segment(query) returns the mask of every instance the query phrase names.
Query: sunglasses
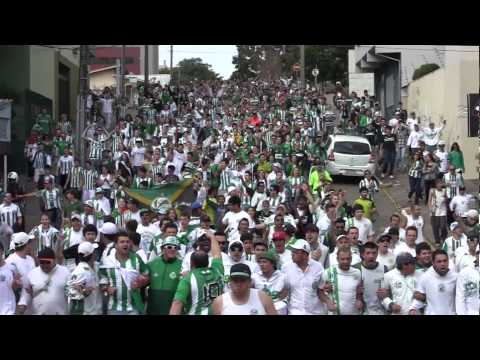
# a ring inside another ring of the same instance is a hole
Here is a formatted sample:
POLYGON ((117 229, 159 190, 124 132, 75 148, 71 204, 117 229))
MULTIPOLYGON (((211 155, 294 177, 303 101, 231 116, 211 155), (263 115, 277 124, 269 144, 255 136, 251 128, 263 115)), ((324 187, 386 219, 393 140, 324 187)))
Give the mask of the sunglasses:
POLYGON ((233 252, 238 252, 236 251, 240 252, 244 250, 242 248, 234 247, 235 248, 231 248, 230 251, 233 252))
POLYGON ((173 245, 167 245, 163 247, 166 249, 169 250, 177 250, 177 247, 173 245))

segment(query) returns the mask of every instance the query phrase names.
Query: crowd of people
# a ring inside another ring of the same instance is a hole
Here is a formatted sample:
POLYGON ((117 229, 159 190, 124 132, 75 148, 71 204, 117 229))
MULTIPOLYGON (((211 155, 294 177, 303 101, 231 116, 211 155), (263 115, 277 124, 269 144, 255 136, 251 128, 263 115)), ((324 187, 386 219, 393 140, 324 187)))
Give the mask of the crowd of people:
POLYGON ((453 143, 449 153, 440 139, 442 128, 431 124, 423 128, 413 112, 410 116, 400 106, 390 121, 382 114, 379 103, 365 92, 363 97, 347 93, 338 82, 334 105, 317 89, 300 90, 292 82, 225 81, 176 86, 153 85, 131 110, 115 99, 108 87, 99 97, 91 92, 88 98, 88 123, 82 134, 73 133, 74 126, 65 113, 56 123, 45 109, 39 116, 25 147, 28 183, 35 188, 28 193, 15 172, 8 173, 9 182, 0 210, 0 222, 7 234, 0 246, 0 314, 70 315, 208 315, 314 315, 479 314, 479 216, 462 178, 465 168, 459 144, 453 143), (346 191, 337 185, 325 168, 327 136, 340 133, 367 137, 378 162, 378 174, 367 172, 359 184, 359 198, 348 205, 346 191), (393 214, 383 232, 374 232, 378 213, 374 200, 384 177, 393 178, 406 171, 409 177, 411 206, 393 214), (163 184, 177 184, 186 178, 192 179, 193 201, 156 207, 127 196, 127 189, 149 190, 163 184), (26 227, 25 203, 34 204, 32 197, 39 198, 41 213, 38 225, 26 227), (429 207, 434 244, 426 240, 420 199, 429 207), (85 153, 75 153, 77 146, 85 153))

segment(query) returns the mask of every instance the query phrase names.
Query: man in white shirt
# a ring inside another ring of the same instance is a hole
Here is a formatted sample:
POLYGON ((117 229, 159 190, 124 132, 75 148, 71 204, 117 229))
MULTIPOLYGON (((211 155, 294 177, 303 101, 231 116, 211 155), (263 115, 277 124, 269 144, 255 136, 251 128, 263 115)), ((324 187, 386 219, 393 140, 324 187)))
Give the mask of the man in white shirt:
POLYGON ((452 198, 449 204, 449 208, 454 214, 456 218, 462 218, 469 210, 469 205, 473 198, 472 194, 467 194, 465 186, 461 185, 459 188, 459 194, 458 194, 452 198))
POLYGON ((461 247, 457 249, 455 254, 456 260, 456 272, 459 273, 466 267, 475 267, 475 262, 477 261, 479 248, 478 249, 479 239, 478 234, 473 234, 468 237, 467 247, 461 247))
POLYGON ((373 229, 372 222, 368 219, 364 217, 364 212, 363 207, 359 205, 355 205, 353 208, 354 214, 354 218, 346 218, 346 227, 347 229, 353 226, 359 229, 359 240, 360 244, 364 244, 368 241, 373 241, 375 233, 373 229))
MULTIPOLYGON (((329 254, 329 267, 331 267, 335 265, 338 265, 338 259, 337 254, 340 249, 345 248, 349 249, 351 251, 352 255, 351 265, 355 265, 361 262, 361 258, 360 255, 353 251, 352 250, 353 248, 352 243, 350 237, 349 237, 345 235, 339 235, 336 240, 336 246, 333 252, 329 254)), ((351 229, 355 229, 357 228, 353 228, 351 229)))
POLYGON ((448 254, 449 258, 453 263, 453 265, 457 265, 456 253, 457 249, 462 248, 460 247, 466 248, 468 247, 467 240, 467 236, 464 234, 462 225, 457 222, 453 222, 450 226, 451 236, 446 238, 442 245, 442 249, 448 254))
POLYGON ((417 120, 415 112, 411 112, 410 115, 410 119, 409 117, 406 121, 406 123, 409 127, 411 132, 412 131, 414 130, 414 125, 418 125, 418 118, 417 120))
POLYGON ((356 268, 360 270, 363 290, 362 294, 364 303, 363 312, 364 315, 385 315, 385 311, 379 298, 379 290, 383 287, 384 275, 387 271, 387 267, 382 265, 377 261, 378 251, 378 245, 373 242, 367 242, 362 246, 361 251, 362 262, 354 266, 356 268))
POLYGON ((293 315, 326 315, 326 309, 323 302, 328 301, 328 296, 324 293, 323 288, 325 284, 325 275, 324 270, 321 264, 309 258, 310 247, 307 241, 300 239, 288 247, 292 252, 292 262, 287 264, 282 270, 286 277, 289 294, 288 314, 293 315))
POLYGON ((100 101, 102 105, 102 111, 105 121, 105 126, 108 130, 109 129, 111 128, 113 113, 113 104, 114 100, 111 98, 109 93, 105 93, 107 94, 105 96, 100 98, 100 101))
POLYGON ((449 270, 449 261, 447 253, 442 250, 437 250, 432 253, 433 262, 433 266, 422 275, 417 285, 414 297, 415 299, 411 306, 409 314, 416 315, 421 308, 425 307, 425 315, 455 315, 455 303, 457 274, 449 270))
POLYGON ((448 154, 445 150, 445 141, 441 140, 438 143, 438 148, 433 154, 436 159, 438 159, 439 163, 439 169, 441 173, 446 174, 448 171, 448 154))
POLYGON ((394 249, 394 254, 396 258, 399 254, 406 253, 404 252, 411 254, 414 258, 416 255, 416 241, 418 232, 417 228, 413 226, 410 226, 406 228, 406 237, 405 242, 399 242, 398 246, 394 249))
POLYGON ((431 122, 428 128, 423 128, 424 139, 423 139, 426 145, 426 150, 432 153, 436 150, 437 145, 439 141, 440 134, 443 129, 445 124, 446 124, 446 120, 443 120, 441 127, 435 127, 435 123, 431 122))
POLYGON ((400 241, 405 241, 405 229, 401 228, 400 225, 401 220, 399 215, 397 214, 393 214, 390 218, 390 222, 389 226, 385 228, 384 233, 384 234, 388 234, 390 230, 390 229, 394 228, 398 229, 398 234, 400 241))
POLYGON ((144 146, 142 144, 142 139, 138 137, 135 141, 135 145, 132 150, 131 152, 132 162, 133 167, 138 168, 142 166, 145 158, 145 154, 146 150, 144 146))
POLYGON ((95 196, 95 200, 93 200, 93 204, 95 211, 96 214, 111 215, 111 207, 109 199, 107 199, 104 195, 103 189, 101 187, 97 188, 96 187, 95 196))
POLYGON ((275 247, 275 251, 278 257, 278 268, 280 269, 285 266, 292 261, 292 254, 290 250, 286 249, 286 235, 284 231, 279 231, 272 234, 272 241, 275 247))
POLYGON ((255 224, 247 212, 241 210, 241 199, 237 196, 231 196, 228 202, 230 211, 226 213, 222 220, 222 224, 226 226, 225 232, 230 236, 230 233, 238 231, 238 225, 240 221, 244 218, 248 219, 249 223, 249 228, 254 228, 255 224))
POLYGON ((407 147, 409 147, 412 155, 418 151, 420 147, 420 141, 423 140, 423 133, 419 131, 419 127, 418 125, 414 125, 413 130, 411 131, 407 141, 407 147))
POLYGON ((392 132, 395 133, 396 133, 396 129, 400 121, 400 112, 396 112, 394 118, 390 119, 389 122, 389 126, 392 127, 392 132))
POLYGON ((382 304, 388 312, 394 315, 408 315, 413 301, 414 292, 417 284, 417 279, 415 276, 415 258, 408 253, 401 253, 396 260, 396 268, 390 271, 385 274, 382 288, 380 291, 380 297, 382 300, 382 304))
POLYGON ((330 297, 328 297, 327 306, 330 314, 345 315, 359 315, 364 307, 361 288, 362 283, 360 270, 351 266, 352 260, 352 254, 349 248, 343 247, 337 251, 337 264, 329 267, 326 272, 326 279, 331 290, 330 297))
POLYGON ((388 271, 392 270, 395 265, 395 256, 393 252, 390 247, 391 236, 387 234, 383 234, 377 239, 378 249, 378 253, 377 260, 381 265, 386 267, 388 271))
POLYGON ((140 248, 146 253, 147 259, 150 252, 150 246, 153 238, 161 233, 159 227, 151 223, 150 220, 151 211, 148 209, 142 209, 140 212, 141 222, 138 224, 136 232, 141 235, 140 248))
POLYGON ((308 224, 305 228, 305 235, 306 239, 310 246, 311 250, 310 257, 314 260, 320 262, 325 269, 330 266, 329 248, 321 242, 319 240, 319 229, 313 224, 308 224))
MULTIPOLYGON (((34 235, 29 235, 23 232, 12 234, 11 243, 11 247, 15 252, 6 259, 7 264, 9 264, 13 272, 18 275, 23 287, 25 286, 29 272, 35 268, 35 260, 27 253, 31 253, 32 240, 35 238, 34 235)), ((31 306, 25 306, 23 307, 19 307, 19 313, 31 314, 31 306)), ((24 292, 20 290, 16 290, 16 299, 18 303, 21 299, 21 296, 24 292)))
POLYGON ((476 258, 474 267, 466 267, 457 276, 455 305, 456 307, 456 315, 479 315, 480 309, 480 295, 479 291, 480 285, 479 258, 479 253, 477 250, 476 254, 476 258))
POLYGON ((14 291, 17 289, 23 287, 20 279, 20 275, 13 272, 11 266, 5 262, 4 258, 5 250, 3 245, 0 241, 0 315, 14 315, 16 310, 16 300, 14 291))
MULTIPOLYGON (((67 282, 70 276, 69 270, 64 266, 56 264, 55 257, 55 252, 50 248, 46 248, 39 252, 38 257, 40 265, 31 271, 28 275, 26 283, 23 291, 27 292, 29 296, 24 298, 32 301, 33 315, 64 315, 68 314, 66 291, 67 282)), ((28 303, 22 300, 18 304, 26 306, 28 303)))

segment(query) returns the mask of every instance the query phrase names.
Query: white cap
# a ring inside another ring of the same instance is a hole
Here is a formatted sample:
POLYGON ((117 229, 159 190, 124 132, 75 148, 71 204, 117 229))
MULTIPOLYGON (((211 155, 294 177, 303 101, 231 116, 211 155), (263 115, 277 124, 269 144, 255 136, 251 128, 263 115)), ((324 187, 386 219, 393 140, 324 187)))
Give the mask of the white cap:
POLYGON ((11 240, 15 247, 19 247, 25 245, 31 240, 35 238, 34 235, 29 235, 24 232, 20 232, 18 233, 12 234, 11 240))
POLYGON ((95 194, 96 193, 103 193, 103 189, 100 187, 96 188, 95 194))
POLYGON ((302 239, 299 239, 294 242, 294 243, 289 245, 289 248, 292 249, 298 250, 302 250, 308 253, 310 253, 310 246, 308 242, 306 240, 302 239))
POLYGON ((92 208, 94 207, 93 202, 93 200, 88 200, 84 202, 84 205, 88 206, 92 208))
POLYGON ((100 232, 106 235, 114 235, 118 233, 117 227, 114 223, 108 222, 105 222, 100 230, 100 232))
POLYGON ((446 144, 445 141, 441 140, 438 142, 439 147, 440 146, 444 146, 446 144))
POLYGON ((455 222, 451 223, 450 227, 450 231, 453 231, 457 228, 461 226, 458 222, 455 222))
POLYGON ((87 241, 83 241, 78 247, 78 253, 83 255, 86 256, 87 256, 93 253, 96 248, 98 248, 98 244, 96 243, 91 243, 87 241))
POLYGON ((228 187, 228 191, 227 189, 228 193, 229 193, 236 190, 237 188, 235 186, 232 186, 228 187))
POLYGON ((474 209, 472 209, 466 212, 466 216, 472 218, 477 218, 479 215, 478 211, 474 209))

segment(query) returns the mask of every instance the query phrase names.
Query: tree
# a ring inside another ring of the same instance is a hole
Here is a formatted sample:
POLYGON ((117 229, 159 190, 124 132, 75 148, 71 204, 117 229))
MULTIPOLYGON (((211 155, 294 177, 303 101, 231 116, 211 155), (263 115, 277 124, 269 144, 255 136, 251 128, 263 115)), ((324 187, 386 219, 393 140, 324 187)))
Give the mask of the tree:
MULTIPOLYGON (((179 62, 178 66, 172 69, 172 83, 176 83, 179 79, 181 83, 182 82, 189 82, 197 80, 200 81, 216 80, 220 80, 222 78, 211 69, 211 65, 202 62, 202 58, 191 58, 189 59, 185 59, 179 62)), ((162 74, 163 73, 170 73, 169 68, 168 71, 163 70, 162 74)))
POLYGON ((428 63, 422 65, 414 71, 412 78, 412 80, 416 80, 440 68, 440 66, 438 64, 434 63, 428 63))

